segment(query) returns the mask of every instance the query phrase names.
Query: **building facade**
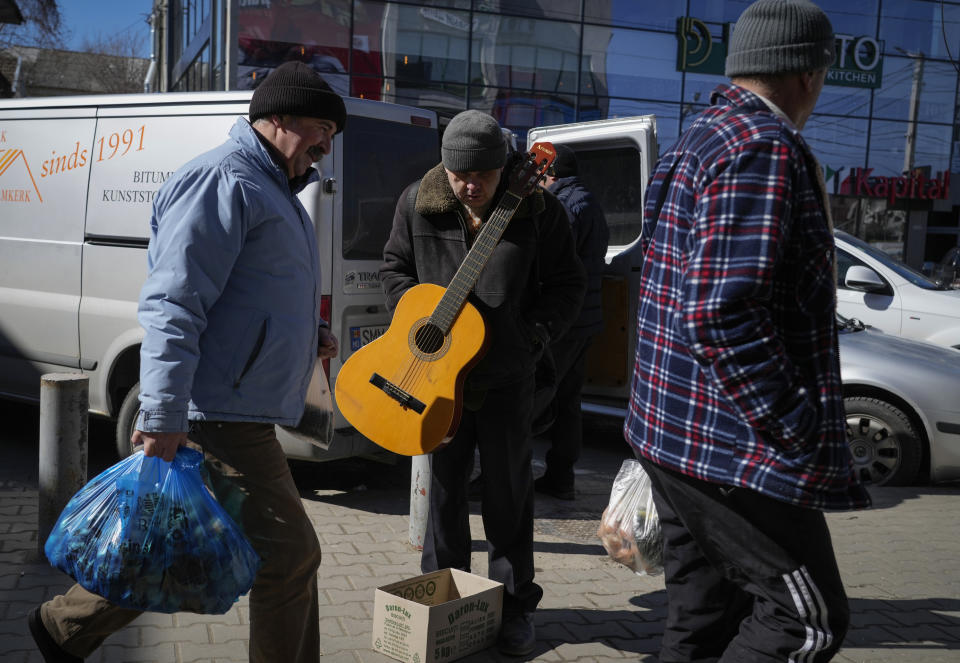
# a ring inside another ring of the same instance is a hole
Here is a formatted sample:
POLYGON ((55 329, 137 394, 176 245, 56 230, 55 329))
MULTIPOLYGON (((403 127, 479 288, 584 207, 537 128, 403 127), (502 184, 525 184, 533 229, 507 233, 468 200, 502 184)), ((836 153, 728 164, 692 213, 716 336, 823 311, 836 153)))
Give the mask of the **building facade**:
MULTIPOLYGON (((523 143, 530 127, 644 114, 656 114, 661 150, 669 146, 709 100, 712 88, 724 81, 723 62, 732 25, 751 0, 674 0, 655 4, 630 0, 428 0, 421 2, 366 0, 157 0, 153 20, 160 90, 248 89, 282 61, 296 59, 310 63, 342 94, 421 106, 449 116, 469 107, 490 112, 523 143)), ((820 0, 837 33, 838 60, 804 133, 825 168, 837 226, 864 238, 915 267, 937 260, 960 241, 960 196, 950 171, 960 173, 960 116, 958 112, 960 69, 960 0, 820 0)))

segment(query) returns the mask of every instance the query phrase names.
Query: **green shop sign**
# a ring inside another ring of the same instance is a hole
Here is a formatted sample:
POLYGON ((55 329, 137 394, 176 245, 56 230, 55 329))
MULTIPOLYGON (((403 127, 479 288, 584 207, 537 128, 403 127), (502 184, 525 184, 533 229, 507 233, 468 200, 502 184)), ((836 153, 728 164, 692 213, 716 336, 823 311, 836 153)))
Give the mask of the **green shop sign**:
MULTIPOLYGON (((882 50, 878 40, 868 36, 836 35, 837 60, 827 73, 826 84, 849 87, 868 88, 880 88, 882 80, 882 50)), ((721 40, 715 42, 707 25, 697 18, 684 16, 677 19, 677 38, 678 42, 677 71, 723 75, 728 45, 732 24, 724 24, 721 40)))

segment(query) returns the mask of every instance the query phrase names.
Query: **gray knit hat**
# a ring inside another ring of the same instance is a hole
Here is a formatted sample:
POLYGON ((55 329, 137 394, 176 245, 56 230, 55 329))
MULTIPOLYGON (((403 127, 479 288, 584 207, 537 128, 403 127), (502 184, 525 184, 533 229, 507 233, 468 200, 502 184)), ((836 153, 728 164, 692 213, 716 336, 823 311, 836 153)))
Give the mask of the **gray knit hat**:
POLYGON ((443 134, 441 149, 442 163, 449 170, 457 172, 467 172, 491 170, 503 167, 506 161, 507 151, 506 142, 497 121, 487 114, 477 110, 467 110, 458 114, 450 121, 443 134))
POLYGON ((818 70, 830 66, 835 60, 835 46, 832 25, 824 12, 814 4, 805 0, 757 0, 742 13, 735 25, 730 40, 725 71, 727 77, 757 74, 772 74, 818 70))

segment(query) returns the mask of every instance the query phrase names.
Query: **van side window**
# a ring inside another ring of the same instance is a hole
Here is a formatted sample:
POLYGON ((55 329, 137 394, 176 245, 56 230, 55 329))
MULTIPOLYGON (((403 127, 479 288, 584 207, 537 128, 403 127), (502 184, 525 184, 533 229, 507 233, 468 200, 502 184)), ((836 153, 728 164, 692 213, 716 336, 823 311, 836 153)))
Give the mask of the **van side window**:
POLYGON ((384 246, 388 238, 397 201, 405 187, 418 179, 440 161, 439 148, 439 134, 436 128, 423 127, 361 117, 351 117, 347 129, 343 134, 344 156, 342 221, 343 237, 342 256, 347 260, 382 259, 384 246), (376 152, 375 158, 365 159, 355 157, 366 152, 376 152))
POLYGON ((621 246, 631 244, 639 237, 642 224, 642 196, 645 185, 642 174, 641 153, 634 144, 604 149, 577 149, 578 170, 580 179, 599 201, 603 209, 610 232, 609 246, 621 246))

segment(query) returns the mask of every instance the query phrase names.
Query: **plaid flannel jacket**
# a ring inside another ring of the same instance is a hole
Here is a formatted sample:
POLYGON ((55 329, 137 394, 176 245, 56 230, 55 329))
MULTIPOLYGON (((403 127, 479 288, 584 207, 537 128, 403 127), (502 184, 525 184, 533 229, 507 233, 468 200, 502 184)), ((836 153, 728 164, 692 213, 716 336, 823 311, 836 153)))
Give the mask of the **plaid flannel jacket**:
POLYGON ((642 232, 644 259, 638 306, 636 361, 624 435, 638 453, 660 465, 706 481, 747 488, 786 502, 819 509, 843 509, 869 506, 869 497, 852 472, 846 437, 835 318, 834 245, 817 173, 819 167, 797 128, 771 111, 759 96, 732 84, 715 89, 710 106, 660 159, 648 186, 642 232), (655 216, 662 185, 667 187, 659 214, 655 216))

